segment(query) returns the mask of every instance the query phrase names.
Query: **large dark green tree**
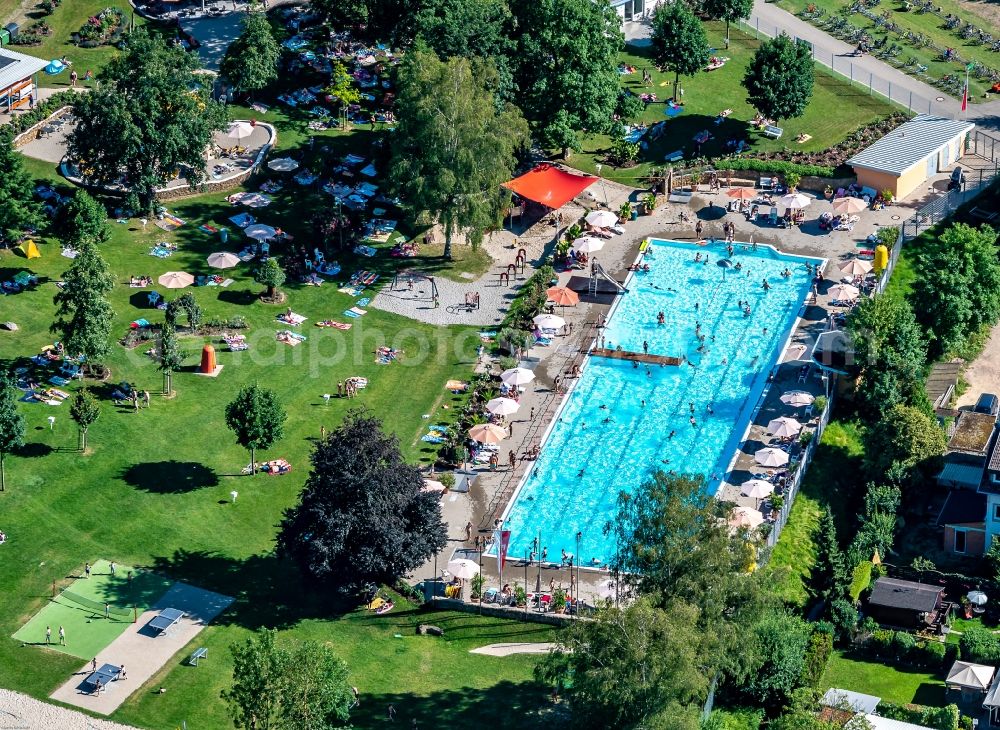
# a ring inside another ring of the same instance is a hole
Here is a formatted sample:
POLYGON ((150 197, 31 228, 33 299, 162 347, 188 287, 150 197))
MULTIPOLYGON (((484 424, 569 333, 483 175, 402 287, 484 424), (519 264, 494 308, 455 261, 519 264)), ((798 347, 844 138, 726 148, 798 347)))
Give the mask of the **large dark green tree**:
POLYGON ((767 611, 740 640, 747 642, 746 651, 753 656, 753 662, 745 682, 741 683, 740 693, 751 700, 754 705, 762 705, 772 710, 779 709, 785 705, 793 691, 800 686, 806 651, 811 631, 808 624, 802 618, 780 611, 767 611))
POLYGON ((945 453, 946 443, 945 433, 934 418, 923 411, 906 405, 897 405, 888 411, 885 416, 870 428, 867 436, 865 462, 868 473, 874 479, 880 479, 887 473, 915 474, 915 470, 926 465, 945 453))
POLYGON ((78 123, 69 139, 69 154, 88 181, 102 185, 117 185, 124 181, 145 209, 152 208, 155 189, 162 186, 180 169, 192 183, 199 184, 205 177, 205 151, 212 141, 212 134, 226 126, 226 110, 210 97, 210 78, 199 72, 198 56, 169 43, 160 36, 139 29, 126 36, 121 52, 112 59, 99 76, 100 85, 86 94, 81 94, 74 104, 78 123))
POLYGON ((827 506, 821 513, 814 540, 815 548, 815 555, 809 579, 809 587, 814 596, 823 600, 832 600, 844 597, 849 583, 849 575, 844 555, 840 547, 835 523, 831 510, 827 506))
POLYGON ((50 329, 59 334, 66 353, 74 357, 81 355, 85 356, 85 366, 89 369, 103 361, 110 351, 114 312, 107 297, 115 286, 115 279, 95 244, 86 240, 81 244, 76 257, 63 276, 63 287, 56 292, 55 301, 57 318, 50 329))
POLYGON ((581 147, 580 132, 603 132, 610 129, 619 93, 618 55, 624 44, 619 17, 609 3, 586 0, 539 0, 511 4, 519 32, 515 78, 518 91, 517 101, 537 138, 545 148, 562 150, 564 156, 581 147))
POLYGON ((701 9, 708 17, 717 20, 724 20, 726 24, 726 40, 730 39, 730 23, 739 21, 749 17, 753 8, 753 0, 702 0, 701 9))
POLYGON ((265 88, 277 78, 281 49, 273 34, 271 26, 265 14, 261 12, 249 12, 244 17, 241 35, 229 45, 220 65, 220 70, 237 91, 251 95, 255 92, 265 88))
POLYGON ((761 43, 745 72, 743 84, 748 93, 747 102, 765 117, 774 121, 799 117, 805 112, 813 93, 814 69, 811 46, 805 43, 798 43, 783 33, 774 38, 766 40, 761 43))
POLYGON ((250 451, 251 461, 251 474, 256 473, 255 462, 256 449, 267 449, 284 436, 284 424, 287 419, 287 414, 273 391, 253 383, 241 388, 234 400, 226 406, 225 415, 227 424, 234 433, 238 444, 250 451))
POLYGON ((25 418, 18 410, 16 400, 16 390, 10 376, 0 373, 0 492, 5 491, 5 480, 4 463, 6 455, 15 449, 23 445, 23 439, 25 431, 25 418))
POLYGON ((34 196, 34 180, 24 167, 22 155, 15 150, 6 135, 0 135, 0 236, 15 242, 25 229, 38 227, 42 221, 41 206, 34 196))
POLYGON ((989 226, 976 228, 958 222, 938 235, 921 238, 915 261, 916 276, 911 290, 910 301, 930 341, 930 356, 936 359, 961 346, 966 338, 994 324, 1000 316, 1000 261, 997 256, 997 232, 989 226))
POLYGON ((111 233, 106 210, 101 203, 81 188, 76 191, 73 196, 63 209, 61 216, 62 237, 66 242, 75 247, 85 243, 101 244, 107 241, 111 233))
POLYGON ((391 583, 419 566, 446 545, 446 532, 439 499, 423 490, 423 478, 418 468, 404 462, 396 437, 385 434, 380 421, 364 411, 355 410, 348 413, 343 423, 315 448, 312 458, 312 469, 297 505, 287 510, 277 540, 279 554, 292 558, 310 579, 350 592, 357 591, 369 584, 391 583))
POLYGON ((443 62, 431 51, 419 47, 407 54, 399 70, 399 125, 392 136, 393 150, 391 175, 396 188, 415 211, 433 216, 444 228, 445 240, 444 258, 451 259, 454 234, 462 232, 474 246, 480 242, 485 229, 500 222, 504 204, 509 198, 500 185, 510 179, 515 163, 515 153, 528 144, 528 130, 520 112, 510 104, 498 109, 492 90, 496 80, 496 70, 488 63, 457 57, 443 62))
POLYGON ((99 401, 86 387, 76 392, 71 403, 70 414, 73 421, 77 424, 79 433, 79 447, 81 452, 86 452, 89 427, 98 420, 101 410, 99 401))
POLYGON ((651 42, 653 59, 657 66, 675 74, 673 97, 678 100, 678 89, 681 76, 691 76, 702 70, 708 63, 710 56, 709 46, 703 25, 685 2, 669 2, 659 4, 653 14, 651 42))

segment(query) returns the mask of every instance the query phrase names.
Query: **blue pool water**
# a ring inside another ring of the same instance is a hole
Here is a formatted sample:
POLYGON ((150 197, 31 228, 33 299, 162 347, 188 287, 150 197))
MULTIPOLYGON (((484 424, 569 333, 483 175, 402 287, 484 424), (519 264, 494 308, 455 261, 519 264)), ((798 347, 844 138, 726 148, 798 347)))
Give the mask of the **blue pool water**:
POLYGON ((506 512, 505 527, 511 531, 508 555, 513 559, 528 555, 537 536, 552 562, 558 562, 562 550, 574 555, 579 530, 581 565, 603 564, 613 556, 613 541, 603 528, 614 516, 618 492, 634 492, 658 469, 705 475, 713 493, 726 471, 759 397, 812 285, 806 264, 820 261, 784 255, 764 246, 755 251, 738 242, 732 260, 743 268, 724 270, 716 262, 728 256, 724 243, 705 246, 669 241, 653 241, 645 258, 652 271, 634 273, 604 329, 605 347, 642 353, 644 340, 652 354, 686 357, 690 363, 664 367, 592 356, 546 440, 540 456, 506 512), (747 317, 737 302, 749 302, 751 314, 747 317), (710 260, 707 265, 693 261, 697 252, 710 260), (705 336, 702 352, 695 329, 705 336), (665 324, 657 325, 657 313, 663 311, 665 324), (766 278, 772 289, 765 291, 761 283, 766 278), (690 424, 693 404, 695 425, 690 424), (780 275, 787 267, 790 277, 780 275))

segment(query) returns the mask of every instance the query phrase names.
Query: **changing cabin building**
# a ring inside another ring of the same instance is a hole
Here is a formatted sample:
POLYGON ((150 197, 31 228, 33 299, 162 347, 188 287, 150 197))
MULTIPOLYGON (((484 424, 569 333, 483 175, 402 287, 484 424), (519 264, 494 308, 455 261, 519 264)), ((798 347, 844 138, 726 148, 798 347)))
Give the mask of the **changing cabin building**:
POLYGON ((9 113, 15 109, 30 106, 33 100, 37 102, 37 86, 35 76, 47 66, 48 62, 42 59, 10 50, 6 48, 0 48, 0 112, 9 113))

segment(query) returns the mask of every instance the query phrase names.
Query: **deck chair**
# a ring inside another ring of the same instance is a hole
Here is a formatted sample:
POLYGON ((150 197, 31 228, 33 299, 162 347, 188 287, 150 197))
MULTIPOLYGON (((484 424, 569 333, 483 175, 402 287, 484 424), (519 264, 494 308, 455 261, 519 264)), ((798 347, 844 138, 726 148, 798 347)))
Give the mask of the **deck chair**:
POLYGON ((770 211, 768 221, 770 225, 778 226, 778 211, 776 207, 772 207, 770 211))
POLYGON ((157 291, 152 291, 147 294, 147 298, 149 306, 154 307, 158 306, 159 302, 161 301, 162 297, 157 291))

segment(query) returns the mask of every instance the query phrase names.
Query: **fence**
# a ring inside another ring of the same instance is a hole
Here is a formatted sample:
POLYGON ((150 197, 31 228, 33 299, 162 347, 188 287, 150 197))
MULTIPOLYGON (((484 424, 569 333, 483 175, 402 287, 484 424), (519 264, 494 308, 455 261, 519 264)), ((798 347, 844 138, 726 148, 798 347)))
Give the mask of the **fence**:
MULTIPOLYGON (((810 41, 794 36, 794 40, 808 45, 812 50, 814 60, 850 82, 854 86, 860 90, 867 91, 870 95, 877 94, 915 113, 931 113, 935 100, 906 88, 903 84, 889 80, 864 69, 849 56, 838 55, 825 49, 819 49, 810 41)), ((758 38, 762 35, 769 37, 775 37, 786 30, 752 15, 748 20, 740 22, 741 27, 755 34, 758 38)), ((944 104, 950 99, 946 96, 944 104)))

